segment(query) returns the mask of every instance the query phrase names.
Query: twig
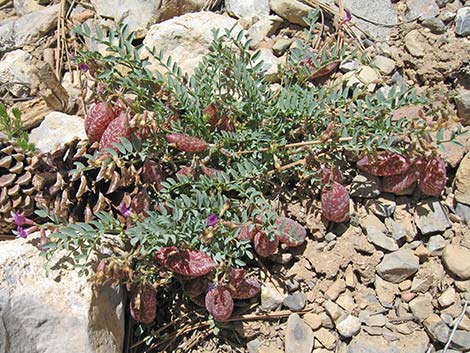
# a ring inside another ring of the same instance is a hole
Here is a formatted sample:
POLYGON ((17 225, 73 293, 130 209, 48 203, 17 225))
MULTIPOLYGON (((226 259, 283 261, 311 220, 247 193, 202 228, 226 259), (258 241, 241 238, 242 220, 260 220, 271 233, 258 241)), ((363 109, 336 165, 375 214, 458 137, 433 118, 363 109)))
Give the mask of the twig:
POLYGON ((431 353, 433 348, 433 346, 434 345, 430 344, 427 351, 425 352, 427 353, 431 353))
POLYGON ((468 305, 468 301, 465 301, 464 304, 463 310, 454 324, 454 326, 450 336, 443 350, 443 353, 446 353, 451 343, 456 331, 466 312, 467 307, 468 305))

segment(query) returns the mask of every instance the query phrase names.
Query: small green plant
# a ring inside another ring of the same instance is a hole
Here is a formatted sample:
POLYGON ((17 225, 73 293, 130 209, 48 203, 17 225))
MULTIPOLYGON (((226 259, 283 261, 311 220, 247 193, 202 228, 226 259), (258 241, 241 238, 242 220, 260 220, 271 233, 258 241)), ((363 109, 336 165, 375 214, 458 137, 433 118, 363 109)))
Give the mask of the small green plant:
POLYGON ((29 137, 28 132, 24 130, 23 124, 21 118, 21 113, 17 108, 12 109, 11 115, 9 114, 5 105, 0 103, 0 131, 4 133, 9 140, 16 140, 17 144, 25 151, 35 151, 35 145, 29 142, 29 137))

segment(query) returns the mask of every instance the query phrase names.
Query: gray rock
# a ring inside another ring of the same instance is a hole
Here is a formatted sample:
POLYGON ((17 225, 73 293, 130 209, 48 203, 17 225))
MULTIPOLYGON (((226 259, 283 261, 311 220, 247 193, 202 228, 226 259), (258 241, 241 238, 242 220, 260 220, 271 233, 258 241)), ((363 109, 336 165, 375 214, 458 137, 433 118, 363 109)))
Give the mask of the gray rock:
POLYGON ((454 288, 453 287, 449 287, 439 296, 438 301, 439 305, 444 308, 448 307, 453 304, 454 304, 456 295, 456 292, 454 288))
POLYGON ((429 239, 428 245, 428 249, 431 255, 440 255, 442 251, 446 246, 448 242, 440 235, 434 235, 436 236, 431 236, 429 239))
POLYGON ((384 218, 392 216, 395 210, 396 204, 395 200, 395 196, 391 194, 386 194, 378 199, 368 200, 366 203, 366 207, 370 209, 375 214, 379 216, 384 218))
POLYGON ((396 11, 392 5, 390 0, 376 0, 372 1, 366 0, 344 0, 344 7, 352 11, 353 22, 362 30, 369 34, 373 39, 380 40, 386 39, 390 34, 390 26, 398 23, 396 11), (372 22, 369 22, 354 16, 356 14, 372 22), (374 24, 374 22, 377 23, 384 24, 385 26, 374 24))
POLYGON ((17 15, 20 16, 40 10, 44 8, 44 6, 39 5, 38 1, 32 0, 13 0, 13 4, 17 15))
POLYGON ((270 11, 269 0, 225 0, 225 8, 229 14, 238 18, 253 16, 268 16, 270 11))
POLYGON ((424 20, 422 23, 423 27, 429 28, 433 34, 442 34, 446 32, 447 28, 444 22, 439 18, 431 18, 424 20))
POLYGON ((386 317, 382 314, 374 313, 370 311, 364 310, 359 313, 359 318, 361 322, 368 326, 373 327, 381 327, 385 326, 386 322, 386 317))
POLYGON ((344 310, 338 305, 332 301, 331 300, 327 300, 324 305, 326 312, 331 319, 334 323, 338 323, 346 318, 346 314, 344 310))
POLYGON ((469 125, 470 123, 470 90, 463 90, 459 92, 457 96, 455 96, 455 101, 457 109, 457 113, 463 125, 469 125))
POLYGON ((337 330, 341 336, 346 338, 350 338, 358 334, 361 328, 361 323, 360 319, 352 315, 348 315, 347 317, 336 325, 337 330))
POLYGON ((260 42, 273 34, 277 29, 282 22, 282 18, 275 16, 264 16, 254 23, 248 31, 248 36, 252 41, 249 48, 257 48, 260 42))
POLYGON ((272 48, 273 52, 276 56, 282 56, 289 48, 292 43, 292 39, 285 38, 284 38, 277 39, 272 48))
POLYGON ((466 225, 470 224, 470 206, 469 206, 459 203, 458 202, 455 208, 455 212, 461 219, 466 225))
POLYGON ((0 52, 9 51, 22 47, 25 45, 33 43, 42 36, 46 34, 56 26, 60 5, 57 4, 26 15, 14 20, 9 19, 0 25, 0 52))
POLYGON ((393 346, 384 342, 387 342, 383 340, 379 343, 375 340, 373 341, 369 339, 370 336, 361 334, 353 338, 347 348, 346 353, 399 353, 401 352, 399 347, 393 346))
POLYGON ((442 11, 439 17, 442 21, 446 24, 450 23, 456 16, 456 13, 451 11, 445 10, 443 11, 442 11))
POLYGON ((414 316, 418 318, 421 321, 423 321, 429 317, 433 312, 432 301, 432 297, 428 294, 424 294, 426 295, 422 295, 415 298, 409 302, 410 309, 414 316))
POLYGON ((461 330, 457 330, 454 334, 454 335, 451 342, 450 347, 456 349, 463 351, 467 351, 470 350, 470 332, 461 330))
POLYGON ((451 0, 436 0, 436 3, 439 7, 440 8, 446 7, 444 6, 451 0))
POLYGON ((278 15, 290 22, 296 24, 303 26, 307 26, 306 25, 303 18, 307 16, 309 11, 313 8, 306 5, 299 1, 295 0, 270 0, 271 10, 278 15))
POLYGON ((461 279, 465 280, 470 278, 470 249, 465 248, 460 246, 450 244, 446 246, 442 255, 442 260, 447 270, 453 275, 461 279))
POLYGON ((398 246, 395 240, 387 236, 387 228, 374 214, 370 214, 366 217, 361 219, 360 223, 366 234, 369 241, 376 246, 382 249, 389 251, 394 251, 398 250, 398 246))
POLYGON ((455 19, 456 26, 455 31, 457 35, 466 36, 470 35, 470 7, 467 6, 462 8, 457 11, 456 20, 455 19))
POLYGON ((439 232, 442 232, 451 227, 451 224, 448 218, 447 214, 442 205, 439 201, 430 200, 432 201, 422 202, 416 205, 415 212, 415 222, 417 227, 423 235, 427 235, 439 232))
POLYGON ((291 310, 294 311, 299 311, 303 310, 306 304, 306 299, 304 294, 302 293, 296 293, 289 295, 284 299, 283 304, 291 310))
POLYGON ((377 55, 372 62, 372 64, 376 66, 382 74, 388 75, 392 73, 395 69, 395 61, 387 57, 381 55, 377 55))
POLYGON ((339 66, 340 71, 344 73, 350 72, 359 69, 360 65, 360 62, 355 60, 350 59, 346 59, 348 60, 343 61, 339 66))
POLYGON ((0 352, 17 353, 61 353, 65 352, 78 353, 121 352, 123 348, 124 332, 124 308, 125 302, 121 292, 106 286, 95 286, 90 277, 79 277, 76 271, 69 266, 63 253, 53 258, 48 269, 44 267, 45 259, 31 242, 40 242, 32 234, 29 239, 18 239, 0 243, 0 352))
POLYGON ((391 218, 385 218, 385 225, 390 235, 394 240, 399 241, 405 238, 406 236, 406 231, 404 227, 399 223, 395 221, 391 218))
POLYGON ((259 352, 259 348, 261 345, 261 341, 257 338, 248 342, 247 343, 247 349, 249 353, 257 353, 259 352))
POLYGON ((314 337, 312 329, 302 320, 298 314, 291 314, 288 319, 287 324, 287 331, 285 341, 285 353, 311 353, 313 348, 314 342, 314 337))
POLYGON ((414 17, 419 16, 420 20, 424 20, 435 17, 439 14, 439 8, 434 0, 407 0, 407 5, 411 12, 411 16, 414 17))
POLYGON ((350 192, 351 196, 355 197, 368 198, 373 198, 379 196, 381 193, 381 186, 379 177, 364 173, 365 174, 359 174, 352 179, 351 188, 350 192))
POLYGON ((457 170, 456 175, 454 180, 455 190, 455 200, 460 203, 470 206, 470 153, 467 153, 465 157, 462 160, 457 170))
MULTIPOLYGON (((149 30, 143 42, 144 46, 155 49, 158 53, 161 49, 167 56, 171 56, 174 61, 178 63, 184 73, 191 74, 203 56, 209 53, 209 48, 213 38, 212 29, 218 29, 223 32, 224 29, 229 29, 236 25, 236 20, 229 17, 209 12, 199 12, 183 15, 152 26, 149 30)), ((145 49, 142 53, 142 58, 148 57, 151 64, 148 68, 151 70, 161 69, 145 49)), ((234 30, 235 35, 242 29, 238 25, 234 30)))
POLYGON ((19 49, 8 53, 4 56, 0 62, 0 84, 4 86, 12 94, 17 97, 23 97, 29 94, 32 74, 32 55, 22 50, 19 49))
POLYGON ((279 67, 280 59, 273 54, 269 48, 260 48, 260 54, 259 61, 263 61, 263 64, 260 71, 264 74, 266 82, 277 82, 279 79, 279 67))
POLYGON ((424 322, 424 326, 431 339, 434 341, 437 341, 441 343, 446 343, 451 332, 450 328, 442 321, 438 315, 432 313, 424 322))
POLYGON ((418 271, 419 267, 419 258, 413 254, 412 250, 405 249, 401 249, 397 251, 386 255, 385 255, 381 263, 377 267, 377 274, 385 280, 394 283, 399 283, 412 275, 418 271))
POLYGON ((84 123, 82 118, 78 116, 74 116, 59 112, 50 112, 44 119, 40 126, 32 130, 30 134, 30 142, 34 143, 39 150, 44 153, 52 151, 57 145, 62 145, 71 141, 76 138, 81 139, 86 139, 87 137, 84 126, 84 123))
POLYGON ((424 44, 426 40, 424 36, 417 30, 412 30, 406 34, 404 39, 405 41, 405 46, 408 51, 412 56, 419 57, 423 57, 426 51, 424 44))

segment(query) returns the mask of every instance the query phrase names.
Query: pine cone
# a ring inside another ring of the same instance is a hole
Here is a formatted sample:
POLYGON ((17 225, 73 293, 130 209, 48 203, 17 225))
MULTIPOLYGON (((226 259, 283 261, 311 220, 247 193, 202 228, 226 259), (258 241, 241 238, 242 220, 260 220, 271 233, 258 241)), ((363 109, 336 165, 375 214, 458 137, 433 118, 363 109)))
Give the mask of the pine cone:
POLYGON ((11 216, 17 211, 20 211, 22 215, 28 217, 32 215, 35 209, 34 200, 35 190, 32 183, 32 177, 33 171, 38 161, 33 155, 33 153, 24 151, 13 141, 0 140, 0 228, 4 234, 16 228, 11 216))

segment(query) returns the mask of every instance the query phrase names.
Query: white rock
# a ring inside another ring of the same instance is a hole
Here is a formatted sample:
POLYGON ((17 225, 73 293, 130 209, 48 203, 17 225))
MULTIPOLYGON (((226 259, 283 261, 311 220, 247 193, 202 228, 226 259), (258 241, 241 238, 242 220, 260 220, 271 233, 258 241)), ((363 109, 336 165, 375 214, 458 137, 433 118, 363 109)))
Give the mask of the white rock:
POLYGON ((30 90, 32 70, 32 55, 22 50, 19 49, 6 54, 0 62, 0 84, 6 86, 9 92, 10 92, 17 97, 22 97, 28 95, 30 90))
POLYGON ((18 16, 22 16, 26 14, 40 10, 44 8, 45 7, 40 5, 39 6, 38 1, 32 0, 13 0, 13 4, 15 9, 15 11, 18 16))
POLYGON ((10 51, 32 43, 51 30, 56 26, 60 3, 28 14, 15 20, 8 20, 0 25, 0 51, 10 51))
POLYGON ((248 31, 248 37, 251 39, 250 48, 257 48, 260 42, 266 38, 270 36, 278 29, 279 25, 283 22, 282 18, 275 16, 264 16, 259 19, 256 23, 254 23, 248 31))
POLYGON ((88 353, 121 352, 124 338, 124 300, 120 292, 107 286, 98 288, 85 276, 79 277, 76 271, 67 267, 65 257, 53 258, 48 270, 43 267, 45 261, 36 247, 32 245, 30 239, 18 239, 0 243, 0 352, 17 353, 61 353, 65 352, 76 353, 88 353))
MULTIPOLYGON (((144 46, 155 49, 157 54, 161 49, 166 57, 171 56, 175 62, 179 64, 183 72, 191 74, 203 56, 209 53, 209 48, 213 38, 212 29, 219 29, 220 34, 225 29, 229 29, 236 25, 236 20, 228 17, 210 12, 199 12, 197 13, 192 13, 177 17, 152 26, 149 30, 143 42, 144 46)), ((150 57, 149 59, 152 64, 149 68, 150 70, 159 68, 155 60, 150 57)), ((242 28, 237 25, 233 32, 236 36, 242 28)), ((149 53, 144 50, 141 57, 149 57, 149 53)))
POLYGON ((414 316, 416 316, 419 320, 423 321, 428 318, 432 313, 433 315, 432 299, 431 294, 430 296, 427 292, 425 295, 421 295, 410 301, 409 305, 412 312, 414 316))
POLYGON ((381 55, 377 55, 372 62, 372 64, 376 66, 382 74, 388 75, 390 74, 394 71, 395 67, 395 61, 391 59, 381 55))
POLYGON ((349 314, 346 318, 336 325, 336 328, 342 337, 349 338, 355 336, 360 331, 361 327, 361 323, 360 319, 354 316, 350 315, 349 314))
POLYGON ((316 340, 321 343, 322 346, 329 350, 333 350, 335 348, 336 344, 336 336, 329 330, 325 328, 320 328, 314 332, 314 336, 316 340))
POLYGON ((304 26, 306 25, 303 18, 307 16, 309 11, 313 9, 299 1, 295 0, 270 0, 271 10, 278 15, 284 18, 288 21, 292 23, 304 26))
POLYGON ((225 0, 225 8, 229 14, 238 18, 253 16, 265 16, 269 15, 270 9, 269 0, 225 0))
POLYGON ((283 302, 287 295, 282 289, 274 287, 271 283, 267 283, 267 284, 262 286, 261 291, 261 306, 263 310, 270 311, 280 308, 283 302))
POLYGON ((86 139, 87 137, 84 126, 84 122, 82 118, 78 116, 69 115, 61 112, 50 112, 45 118, 41 125, 30 132, 30 142, 34 143, 39 150, 44 153, 52 151, 56 145, 61 145, 70 142, 75 138, 86 139))
POLYGON ((442 293, 438 299, 438 301, 441 307, 447 307, 453 304, 454 304, 455 300, 456 292, 454 288, 455 287, 449 287, 442 293))

